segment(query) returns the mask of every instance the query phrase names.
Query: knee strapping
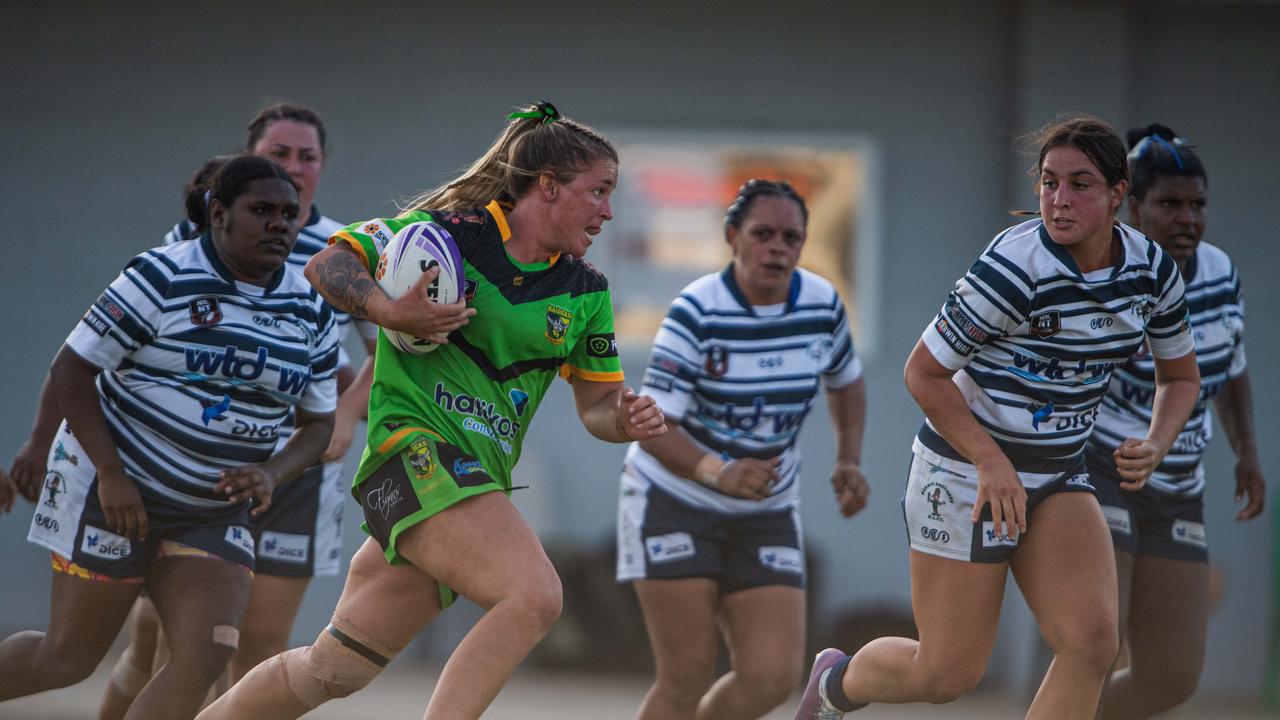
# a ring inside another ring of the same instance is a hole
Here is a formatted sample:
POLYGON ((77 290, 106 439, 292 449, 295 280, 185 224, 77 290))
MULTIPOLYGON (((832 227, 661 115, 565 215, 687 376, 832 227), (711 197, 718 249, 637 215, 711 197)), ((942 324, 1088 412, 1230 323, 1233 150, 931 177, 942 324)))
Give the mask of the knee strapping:
POLYGON ((339 628, 331 623, 320 635, 311 647, 291 650, 278 657, 289 690, 310 708, 314 708, 330 700, 349 696, 369 684, 395 656, 396 651, 381 646, 349 627, 339 628))

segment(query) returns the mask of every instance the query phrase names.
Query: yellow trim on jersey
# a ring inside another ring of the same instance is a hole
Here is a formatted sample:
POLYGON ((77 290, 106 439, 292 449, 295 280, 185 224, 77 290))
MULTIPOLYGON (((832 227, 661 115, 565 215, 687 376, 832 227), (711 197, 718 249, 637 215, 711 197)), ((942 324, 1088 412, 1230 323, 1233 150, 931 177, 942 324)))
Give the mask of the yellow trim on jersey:
POLYGON ((444 438, 437 433, 427 428, 414 426, 407 426, 397 430, 382 443, 378 446, 377 453, 384 454, 390 450, 397 443, 409 435, 418 432, 425 433, 443 442, 444 438))
POLYGON ((495 199, 490 202, 485 208, 494 218, 497 223, 503 242, 507 242, 512 236, 504 211, 499 202, 495 199))
MULTIPOLYGON (((498 226, 504 244, 511 239, 512 235, 505 213, 499 202, 495 198, 484 208, 493 216, 498 226)), ((548 267, 552 267, 559 259, 561 253, 557 252, 548 259, 548 267)))
POLYGON ((360 255, 365 261, 367 266, 371 271, 378 266, 378 257, 370 258, 364 244, 352 235, 347 230, 342 230, 330 237, 329 242, 332 245, 340 241, 348 244, 358 251, 360 255))
POLYGON ((603 372, 586 370, 566 363, 561 366, 559 373, 561 377, 568 379, 571 375, 592 382, 623 382, 625 378, 622 371, 603 372))

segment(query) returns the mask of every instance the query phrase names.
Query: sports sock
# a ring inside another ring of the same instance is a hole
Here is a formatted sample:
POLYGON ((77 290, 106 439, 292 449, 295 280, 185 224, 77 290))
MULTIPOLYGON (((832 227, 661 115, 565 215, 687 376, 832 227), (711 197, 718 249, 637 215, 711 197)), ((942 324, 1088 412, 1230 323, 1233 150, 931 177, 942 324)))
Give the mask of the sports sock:
POLYGON ((821 686, 823 697, 835 708, 843 712, 850 712, 865 706, 867 703, 856 703, 848 699, 843 690, 842 681, 852 657, 847 655, 828 670, 821 686))

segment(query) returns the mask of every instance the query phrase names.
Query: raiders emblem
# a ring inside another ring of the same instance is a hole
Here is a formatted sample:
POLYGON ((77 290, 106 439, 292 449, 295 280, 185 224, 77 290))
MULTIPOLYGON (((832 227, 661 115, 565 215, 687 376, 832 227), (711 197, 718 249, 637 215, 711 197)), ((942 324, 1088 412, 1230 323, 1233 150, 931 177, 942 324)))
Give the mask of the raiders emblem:
POLYGON ((569 325, 573 317, 572 313, 565 309, 549 303, 546 313, 546 323, 545 338, 551 345, 560 345, 564 343, 569 325))
POLYGON ((223 317, 218 298, 214 297, 199 297, 189 302, 190 320, 193 325, 202 326, 212 326, 218 324, 223 317))
POLYGON ((727 372, 729 359, 729 352, 726 346, 712 345, 708 350, 704 366, 707 373, 712 377, 718 379, 722 377, 727 372))
POLYGON ((1036 337, 1043 339, 1051 337, 1059 333, 1061 329, 1061 317, 1059 311, 1053 310, 1030 317, 1030 333, 1036 337))

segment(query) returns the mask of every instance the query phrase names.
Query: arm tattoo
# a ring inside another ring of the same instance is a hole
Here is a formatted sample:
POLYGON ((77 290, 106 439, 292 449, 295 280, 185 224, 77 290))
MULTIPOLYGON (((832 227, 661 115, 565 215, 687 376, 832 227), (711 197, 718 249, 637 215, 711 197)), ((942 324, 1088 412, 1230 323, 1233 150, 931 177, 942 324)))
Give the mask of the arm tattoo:
POLYGON ((369 297, 378 287, 361 261, 349 252, 336 253, 316 268, 318 283, 317 288, 326 299, 339 309, 359 319, 368 319, 366 304, 369 297))

